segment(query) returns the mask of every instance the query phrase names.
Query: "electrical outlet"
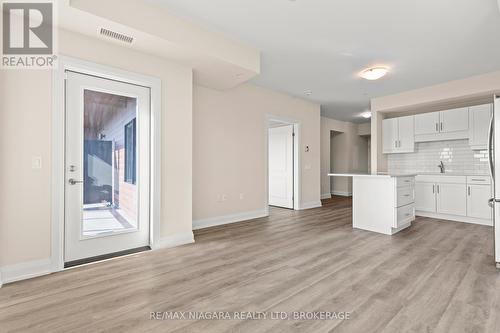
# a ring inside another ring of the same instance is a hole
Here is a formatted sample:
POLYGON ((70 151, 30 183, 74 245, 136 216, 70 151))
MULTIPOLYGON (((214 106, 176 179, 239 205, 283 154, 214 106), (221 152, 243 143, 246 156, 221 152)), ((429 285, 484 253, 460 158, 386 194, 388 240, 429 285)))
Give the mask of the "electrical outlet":
POLYGON ((222 201, 227 201, 228 197, 227 194, 223 194, 222 197, 222 201))

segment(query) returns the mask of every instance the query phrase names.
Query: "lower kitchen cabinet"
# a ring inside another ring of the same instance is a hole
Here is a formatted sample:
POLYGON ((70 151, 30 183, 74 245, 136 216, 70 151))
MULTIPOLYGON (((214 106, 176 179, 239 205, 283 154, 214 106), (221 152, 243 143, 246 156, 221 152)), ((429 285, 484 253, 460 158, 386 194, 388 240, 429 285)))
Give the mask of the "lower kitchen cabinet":
POLYGON ((487 185, 468 185, 467 194, 467 216, 475 218, 488 219, 492 219, 492 208, 488 206, 488 201, 492 196, 491 186, 487 185))
POLYGON ((438 213, 445 214, 464 216, 466 216, 467 212, 467 201, 466 186, 463 184, 446 184, 438 183, 436 186, 437 197, 436 204, 438 213))
POLYGON ((415 208, 417 211, 436 212, 436 204, 435 187, 435 183, 415 183, 415 208))
POLYGON ((454 220, 465 222, 476 223, 488 225, 492 225, 492 209, 489 207, 488 202, 492 195, 491 180, 489 176, 452 176, 425 175, 416 177, 415 190, 415 208, 418 215, 454 220))

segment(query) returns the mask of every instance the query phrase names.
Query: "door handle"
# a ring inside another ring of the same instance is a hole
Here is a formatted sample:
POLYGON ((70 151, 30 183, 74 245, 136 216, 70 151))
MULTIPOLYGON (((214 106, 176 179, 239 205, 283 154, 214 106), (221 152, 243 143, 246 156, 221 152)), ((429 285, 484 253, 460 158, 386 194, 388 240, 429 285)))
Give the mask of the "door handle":
POLYGON ((76 180, 72 178, 71 177, 68 181, 70 185, 74 185, 78 183, 83 183, 83 180, 76 180))
POLYGON ((493 145, 494 125, 494 117, 493 115, 490 119, 489 129, 488 134, 488 148, 487 146, 488 153, 488 157, 490 172, 490 173, 493 179, 495 175, 493 156, 493 145))
POLYGON ((443 128, 443 122, 441 122, 440 129, 442 132, 443 128))
POLYGON ((492 198, 488 200, 488 204, 492 209, 494 206, 494 204, 495 200, 496 199, 492 198))
POLYGON ((439 128, 438 125, 439 127, 438 123, 435 124, 436 128, 436 132, 439 132, 439 128))

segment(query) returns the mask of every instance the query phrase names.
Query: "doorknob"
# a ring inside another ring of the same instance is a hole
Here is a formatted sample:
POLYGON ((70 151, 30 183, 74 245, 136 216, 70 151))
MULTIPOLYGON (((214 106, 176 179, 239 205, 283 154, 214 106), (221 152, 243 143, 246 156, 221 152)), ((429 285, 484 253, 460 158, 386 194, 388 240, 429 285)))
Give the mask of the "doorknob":
POLYGON ((83 183, 83 180, 76 180, 72 178, 71 177, 68 181, 70 185, 74 185, 78 183, 83 183))

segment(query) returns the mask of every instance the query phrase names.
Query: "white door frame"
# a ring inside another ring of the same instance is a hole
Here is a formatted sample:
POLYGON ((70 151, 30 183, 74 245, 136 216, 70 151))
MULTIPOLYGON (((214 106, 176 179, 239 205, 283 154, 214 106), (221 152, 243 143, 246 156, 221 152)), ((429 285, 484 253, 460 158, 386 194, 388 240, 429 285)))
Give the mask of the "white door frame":
POLYGON ((300 140, 301 136, 300 129, 300 122, 294 119, 286 117, 271 114, 267 114, 265 120, 265 175, 266 173, 265 182, 265 206, 267 210, 269 206, 269 160, 268 156, 269 146, 269 132, 268 130, 272 121, 277 121, 294 126, 294 162, 293 160, 294 168, 293 183, 294 191, 293 210, 300 210, 301 194, 301 176, 301 151, 300 140))
POLYGON ((80 73, 142 86, 150 88, 151 128, 151 134, 150 207, 150 247, 154 249, 158 248, 160 236, 161 172, 161 79, 127 71, 61 55, 58 59, 58 68, 53 70, 52 81, 52 100, 53 104, 52 117, 52 158, 51 183, 52 187, 51 194, 51 258, 52 272, 64 270, 64 230, 65 164, 65 71, 69 70, 80 73))

